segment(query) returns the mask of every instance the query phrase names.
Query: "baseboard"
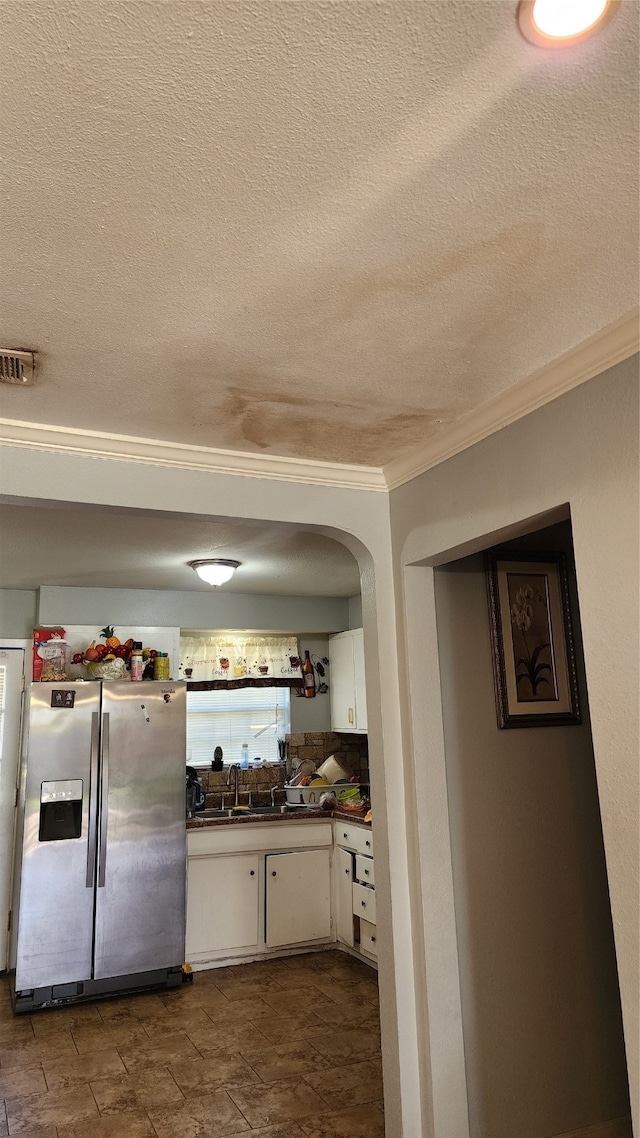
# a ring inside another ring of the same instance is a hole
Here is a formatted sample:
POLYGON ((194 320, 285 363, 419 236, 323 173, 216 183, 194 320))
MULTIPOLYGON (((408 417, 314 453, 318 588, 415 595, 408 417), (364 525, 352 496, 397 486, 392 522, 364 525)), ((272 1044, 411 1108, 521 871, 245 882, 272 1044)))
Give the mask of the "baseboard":
POLYGON ((628 1117, 624 1117, 593 1124, 586 1127, 554 1135, 551 1138, 633 1138, 631 1119, 628 1117))

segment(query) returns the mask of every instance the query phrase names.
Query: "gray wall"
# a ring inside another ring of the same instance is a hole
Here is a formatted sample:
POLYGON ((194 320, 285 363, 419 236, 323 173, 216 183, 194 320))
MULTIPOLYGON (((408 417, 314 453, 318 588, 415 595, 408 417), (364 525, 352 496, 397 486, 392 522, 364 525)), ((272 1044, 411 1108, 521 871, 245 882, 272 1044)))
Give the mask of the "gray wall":
MULTIPOLYGON (((413 795, 422 899, 421 932, 426 960, 423 1023, 429 1036, 435 1108, 442 1115, 447 1102, 464 1102, 465 1090, 458 1077, 463 1035, 459 1029, 460 985, 454 914, 449 813, 446 796, 440 665, 435 634, 434 567, 546 524, 542 517, 570 505, 595 762, 613 918, 635 1132, 640 1133, 639 943, 638 878, 639 867, 638 660, 639 485, 638 480, 638 356, 627 360, 392 491, 390 505, 398 589, 401 595, 397 663, 401 687, 408 693, 404 712, 413 752, 403 756, 409 792, 413 795)), ((603 1118, 587 1116, 584 1100, 568 1102, 562 1085, 554 1087, 558 1115, 572 1120, 545 1132, 554 1135, 603 1118)), ((464 1118, 436 1133, 464 1133, 464 1118)), ((549 1087, 541 1086, 538 1097, 548 1099, 549 1087)), ((545 1032, 538 1017, 531 1032, 545 1032)), ((473 641, 470 652, 481 651, 481 641, 473 641)), ((510 1093, 506 1076, 500 1093, 510 1093)), ((503 885, 498 875, 494 887, 498 893, 503 885)))
MULTIPOLYGON (((316 694, 315 698, 298 697, 292 692, 290 705, 291 711, 291 733, 314 732, 326 732, 331 730, 330 709, 330 697, 328 692, 324 694, 316 694)), ((317 658, 328 657, 328 637, 313 637, 301 635, 299 639, 299 651, 309 650, 313 662, 317 658)), ((331 684, 330 668, 326 668, 326 683, 331 684)))
POLYGON ((31 639, 36 622, 37 602, 37 595, 36 591, 0 589, 0 637, 23 639, 31 639))
POLYGON ((194 591, 131 590, 40 586, 38 619, 44 624, 105 624, 179 627, 185 629, 239 629, 291 632, 325 633, 347 629, 349 617, 349 602, 347 598, 256 595, 212 590, 206 593, 194 591))
MULTIPOLYGON (((212 593, 76 588, 41 586, 38 594, 34 592, 0 589, 0 635, 9 638, 31 638, 33 628, 38 621, 45 625, 95 624, 97 630, 106 623, 209 629, 249 629, 253 631, 292 632, 299 636, 299 648, 319 657, 328 656, 328 637, 312 633, 341 631, 349 626, 349 600, 345 598, 291 597, 220 593, 212 593)), ((329 693, 310 699, 291 696, 291 732, 329 731, 331 727, 329 693)))
MULTIPOLYGON (((328 654, 328 636, 311 635, 325 632, 340 631, 348 627, 350 601, 346 598, 295 597, 230 593, 220 590, 212 593, 53 587, 40 587, 39 620, 44 624, 95 624, 98 630, 103 624, 167 626, 201 630, 244 629, 255 631, 292 632, 298 635, 300 651, 307 649, 319 658, 328 654)), ((330 731, 329 694, 310 699, 291 696, 291 732, 330 731)))
MULTIPOLYGON (((345 630, 349 625, 349 600, 345 598, 289 597, 220 593, 203 595, 195 592, 183 592, 51 587, 42 585, 38 593, 34 591, 0 590, 0 637, 31 639, 34 626, 40 622, 45 625, 95 624, 97 630, 106 623, 211 629, 249 629, 253 631, 294 632, 300 637, 299 648, 321 658, 328 655, 328 636, 308 634, 345 630)), ((329 731, 331 727, 329 693, 311 699, 291 697, 291 732, 329 731)))
MULTIPOLYGON (((593 1121, 627 1114, 628 1094, 619 997, 596 779, 581 651, 578 652, 584 721, 581 726, 499 730, 496 723, 485 574, 482 554, 439 568, 435 575, 451 837, 471 1138, 534 1138, 561 1133, 593 1121)), ((571 526, 567 523, 510 545, 549 550, 571 548, 571 526)))
POLYGON ((348 609, 349 629, 363 628, 362 599, 361 594, 353 597, 349 598, 348 605, 348 609))

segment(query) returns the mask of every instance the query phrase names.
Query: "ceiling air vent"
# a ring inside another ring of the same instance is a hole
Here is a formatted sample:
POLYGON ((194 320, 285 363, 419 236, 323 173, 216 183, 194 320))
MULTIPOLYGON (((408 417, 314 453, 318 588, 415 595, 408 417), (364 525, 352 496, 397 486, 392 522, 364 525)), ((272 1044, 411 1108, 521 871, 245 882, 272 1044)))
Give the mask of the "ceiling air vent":
POLYGON ((0 348, 0 383, 7 383, 21 385, 27 385, 34 383, 34 374, 35 358, 32 352, 7 349, 0 348))

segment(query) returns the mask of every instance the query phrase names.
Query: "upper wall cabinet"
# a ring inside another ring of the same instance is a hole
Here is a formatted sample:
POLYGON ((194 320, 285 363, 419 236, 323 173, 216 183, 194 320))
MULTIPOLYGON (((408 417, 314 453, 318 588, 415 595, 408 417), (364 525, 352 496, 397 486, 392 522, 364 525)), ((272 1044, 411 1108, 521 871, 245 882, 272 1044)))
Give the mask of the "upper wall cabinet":
POLYGON ((367 721, 363 634, 363 629, 353 629, 329 637, 331 718, 331 725, 333 730, 360 734, 367 733, 367 721))

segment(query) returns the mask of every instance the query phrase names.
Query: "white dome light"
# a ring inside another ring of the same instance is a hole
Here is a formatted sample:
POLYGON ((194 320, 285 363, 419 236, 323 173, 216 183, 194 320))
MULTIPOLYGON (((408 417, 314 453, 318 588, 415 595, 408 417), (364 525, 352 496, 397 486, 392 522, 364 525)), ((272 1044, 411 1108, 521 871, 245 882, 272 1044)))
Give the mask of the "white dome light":
POLYGON ((521 30, 527 39, 538 46, 555 47, 565 47, 582 40, 616 12, 620 0, 521 0, 518 10, 518 19, 521 30))
POLYGON ((192 567, 202 580, 211 586, 217 587, 229 581, 240 564, 238 561, 223 559, 205 559, 187 562, 192 567))

